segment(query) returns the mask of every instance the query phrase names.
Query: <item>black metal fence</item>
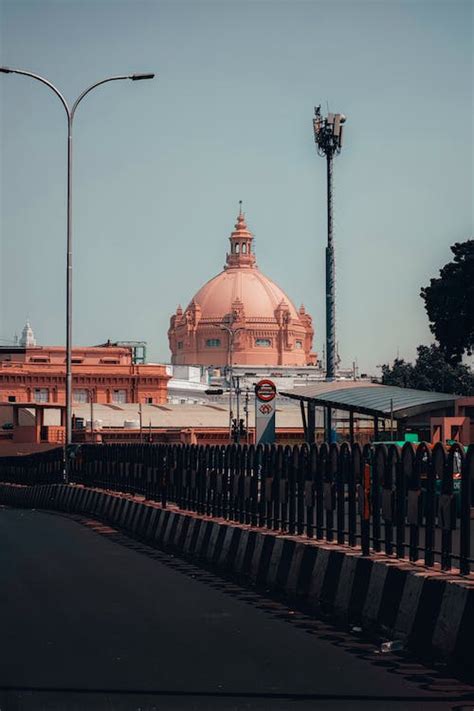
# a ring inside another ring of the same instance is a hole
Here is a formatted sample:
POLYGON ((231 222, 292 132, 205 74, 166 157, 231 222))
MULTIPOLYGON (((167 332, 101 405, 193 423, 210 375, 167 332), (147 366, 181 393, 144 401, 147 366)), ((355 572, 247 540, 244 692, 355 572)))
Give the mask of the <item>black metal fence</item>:
MULTIPOLYGON (((276 446, 114 445, 84 445, 76 449, 71 465, 71 482, 139 495, 166 504, 170 501, 181 509, 254 526, 361 548, 363 555, 379 552, 432 566, 438 561, 444 571, 452 568, 453 559, 464 576, 471 571, 471 491, 474 481, 474 444, 465 451, 463 447, 407 443, 401 448, 395 445, 344 445, 276 446)), ((21 458, 0 459, 0 480, 22 483, 62 481, 61 449, 21 458)))
POLYGON ((5 482, 29 485, 56 483, 64 483, 64 448, 56 448, 43 452, 39 452, 28 455, 20 456, 0 457, 0 481, 5 482))

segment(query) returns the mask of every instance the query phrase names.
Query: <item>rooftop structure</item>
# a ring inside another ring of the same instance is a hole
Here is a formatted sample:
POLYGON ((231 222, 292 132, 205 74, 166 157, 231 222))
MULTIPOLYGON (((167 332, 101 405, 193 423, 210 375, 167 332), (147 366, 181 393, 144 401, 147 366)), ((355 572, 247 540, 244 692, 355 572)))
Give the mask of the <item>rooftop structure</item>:
POLYGON ((244 215, 240 210, 234 230, 230 237, 230 248, 223 271, 206 283, 194 296, 185 310, 179 306, 171 318, 168 334, 173 364, 217 366, 229 365, 294 366, 304 366, 315 363, 316 357, 312 350, 313 333, 312 319, 303 306, 297 310, 293 303, 281 288, 259 270, 253 248, 253 236, 247 226, 244 215))
POLYGON ((300 388, 297 393, 291 392, 280 392, 290 398, 312 402, 316 405, 351 411, 375 417, 388 418, 393 413, 394 419, 404 419, 414 415, 439 409, 452 408, 459 396, 448 394, 383 385, 375 383, 355 382, 331 383, 317 384, 300 388))
MULTIPOLYGON (((73 402, 124 403, 166 403, 169 376, 164 365, 135 364, 133 346, 116 346, 111 343, 104 346, 72 348, 73 402)), ((28 402, 65 404, 65 381, 66 349, 61 346, 0 346, 0 402, 23 403, 28 402)))
POLYGON ((392 424, 390 428, 392 434, 394 427, 399 435, 407 428, 430 429, 431 418, 465 418, 466 422, 457 424, 458 428, 465 427, 466 441, 471 439, 470 429, 474 430, 474 397, 467 398, 457 395, 390 386, 362 381, 340 381, 336 382, 315 383, 291 391, 283 388, 279 391, 281 395, 300 402, 304 428, 310 429, 314 416, 315 408, 331 408, 341 412, 349 412, 350 437, 353 441, 354 429, 354 416, 360 415, 373 418, 374 426, 374 438, 378 439, 379 421, 385 428, 385 423, 390 420, 392 424), (305 410, 307 404, 307 421, 305 410))
POLYGON ((32 329, 30 324, 28 320, 27 320, 22 332, 19 342, 20 347, 32 347, 36 346, 36 340, 32 329))

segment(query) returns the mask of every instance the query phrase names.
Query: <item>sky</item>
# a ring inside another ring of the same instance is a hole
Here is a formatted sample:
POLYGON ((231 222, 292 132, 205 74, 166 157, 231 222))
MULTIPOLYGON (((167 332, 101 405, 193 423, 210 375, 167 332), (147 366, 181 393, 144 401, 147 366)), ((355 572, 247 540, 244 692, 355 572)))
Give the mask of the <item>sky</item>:
MULTIPOLYGON (((0 0, 0 64, 25 69, 46 77, 72 102, 84 88, 105 77, 143 71, 156 72, 155 81, 109 83, 91 92, 78 109, 74 124, 73 195, 73 343, 90 346, 108 340, 147 340, 150 360, 170 362, 166 329, 178 303, 185 307, 199 287, 222 269, 240 199, 254 235, 258 266, 299 306, 303 302, 315 321, 314 349, 321 354, 325 337, 326 172, 324 159, 317 156, 312 131, 313 106, 346 114, 345 144, 334 165, 337 337, 342 364, 350 367, 355 359, 361 372, 377 373, 377 366, 400 356, 412 361, 418 344, 433 342, 420 291, 450 258, 450 245, 473 236, 473 3, 467 0, 220 0, 215 2, 178 0, 0 0)), ((57 97, 41 83, 16 75, 0 73, 0 344, 10 341, 28 317, 40 345, 65 344, 66 177, 66 115, 57 97)))

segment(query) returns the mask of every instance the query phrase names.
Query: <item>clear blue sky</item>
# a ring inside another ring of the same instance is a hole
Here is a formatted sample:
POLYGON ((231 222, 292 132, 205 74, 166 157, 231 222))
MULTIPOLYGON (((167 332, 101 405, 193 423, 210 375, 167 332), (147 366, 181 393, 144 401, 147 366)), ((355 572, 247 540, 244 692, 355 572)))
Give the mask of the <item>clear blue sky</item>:
MULTIPOLYGON (((153 82, 116 82, 100 88, 81 104, 75 124, 74 202, 74 344, 87 345, 110 339, 146 339, 153 359, 169 360, 166 330, 178 302, 185 306, 198 288, 222 267, 240 198, 255 236, 258 266, 284 289, 297 306, 303 301, 315 320, 315 349, 321 352, 324 337, 325 164, 314 149, 311 121, 315 103, 348 115, 345 147, 335 166, 335 234, 337 254, 337 336, 344 365, 357 358, 362 372, 399 355, 412 359, 418 344, 432 341, 419 291, 450 257, 449 245, 473 235, 473 41, 472 2, 461 0, 402 1, 218 1, 4 0, 0 1, 1 63, 45 75, 72 101, 84 87, 108 75, 153 70, 159 77, 153 82)), ((0 339, 10 339, 29 316, 40 344, 64 344, 66 121, 61 104, 44 85, 18 76, 0 75, 1 226, 1 278, 0 339)))

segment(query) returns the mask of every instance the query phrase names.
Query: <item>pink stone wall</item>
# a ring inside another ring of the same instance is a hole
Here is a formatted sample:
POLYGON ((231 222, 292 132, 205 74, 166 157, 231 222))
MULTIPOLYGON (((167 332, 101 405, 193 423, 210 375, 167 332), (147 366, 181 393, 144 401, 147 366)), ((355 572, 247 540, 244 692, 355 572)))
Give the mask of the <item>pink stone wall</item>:
MULTIPOLYGON (((167 383, 170 377, 167 373, 165 365, 133 365, 131 352, 128 348, 75 348, 72 355, 73 393, 73 403, 78 401, 76 397, 78 393, 84 394, 88 401, 105 404, 114 404, 119 396, 126 403, 141 403, 161 404, 167 402, 167 383)), ((34 402, 40 396, 48 398, 44 402, 65 404, 65 349, 50 347, 24 349, 24 353, 16 353, 12 350, 8 359, 4 350, 0 362, 0 402, 16 401, 21 403, 34 402), (50 362, 38 362, 36 353, 49 354, 50 362), (35 391, 42 390, 41 396, 35 391)))

